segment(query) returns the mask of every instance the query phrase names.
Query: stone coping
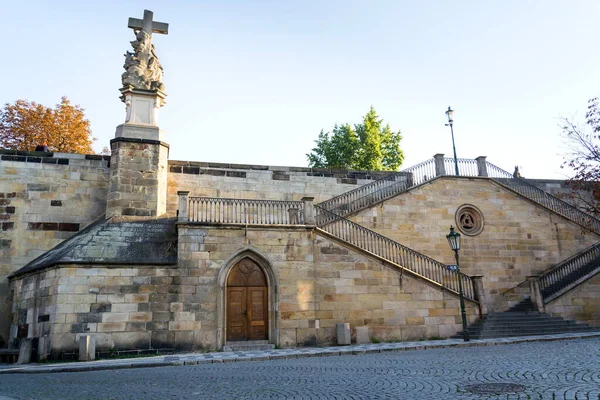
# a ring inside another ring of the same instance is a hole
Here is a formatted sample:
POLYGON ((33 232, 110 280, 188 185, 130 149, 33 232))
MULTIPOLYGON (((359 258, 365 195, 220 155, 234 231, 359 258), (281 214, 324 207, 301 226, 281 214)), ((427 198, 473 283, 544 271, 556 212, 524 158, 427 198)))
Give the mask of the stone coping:
POLYGON ((26 151, 14 150, 0 149, 0 155, 14 156, 29 157, 44 157, 57 158, 79 160, 110 160, 111 156, 106 155, 88 154, 65 153, 59 152, 44 152, 26 151))
POLYGON ((261 361, 315 357, 360 355, 377 353, 448 348, 455 348, 504 345, 531 342, 570 340, 593 338, 600 338, 600 327, 598 332, 555 334, 557 335, 524 336, 518 337, 472 340, 466 343, 461 339, 452 339, 429 341, 386 343, 313 348, 302 348, 204 353, 185 353, 163 356, 113 360, 102 360, 82 362, 51 364, 0 364, 0 374, 33 374, 67 372, 85 372, 99 370, 109 370, 192 365, 231 362, 254 361, 261 361))

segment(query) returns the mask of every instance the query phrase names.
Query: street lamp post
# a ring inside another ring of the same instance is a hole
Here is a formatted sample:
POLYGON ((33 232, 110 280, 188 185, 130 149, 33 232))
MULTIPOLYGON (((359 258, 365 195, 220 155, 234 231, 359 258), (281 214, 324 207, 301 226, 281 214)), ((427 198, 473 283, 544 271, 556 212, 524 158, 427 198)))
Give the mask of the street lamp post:
POLYGON ((444 125, 449 126, 450 126, 451 130, 452 141, 454 157, 455 171, 455 175, 459 177, 459 173, 457 159, 453 130, 453 115, 454 109, 453 111, 449 105, 447 112, 446 110, 445 114, 446 114, 448 119, 448 123, 444 125))
POLYGON ((456 263, 456 267, 459 284, 459 294, 461 311, 463 334, 463 339, 465 342, 470 340, 469 335, 467 324, 463 290, 459 262, 460 239, 460 234, 454 230, 454 226, 450 226, 450 233, 446 237, 451 248, 455 254, 456 263))

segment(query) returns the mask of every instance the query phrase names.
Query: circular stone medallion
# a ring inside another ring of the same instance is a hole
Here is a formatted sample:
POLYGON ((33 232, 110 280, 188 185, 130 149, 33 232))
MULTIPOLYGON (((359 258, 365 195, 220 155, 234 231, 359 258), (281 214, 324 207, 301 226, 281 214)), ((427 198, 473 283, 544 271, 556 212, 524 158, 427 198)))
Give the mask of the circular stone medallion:
POLYGON ((524 391, 526 388, 526 386, 520 384, 508 383, 485 383, 483 384, 477 384, 466 386, 466 390, 472 393, 479 394, 494 394, 515 393, 524 391))
POLYGON ((479 235, 483 231, 484 225, 484 220, 483 215, 480 210, 476 207, 470 204, 466 204, 459 207, 455 215, 456 225, 459 230, 463 233, 468 236, 474 236, 479 235))

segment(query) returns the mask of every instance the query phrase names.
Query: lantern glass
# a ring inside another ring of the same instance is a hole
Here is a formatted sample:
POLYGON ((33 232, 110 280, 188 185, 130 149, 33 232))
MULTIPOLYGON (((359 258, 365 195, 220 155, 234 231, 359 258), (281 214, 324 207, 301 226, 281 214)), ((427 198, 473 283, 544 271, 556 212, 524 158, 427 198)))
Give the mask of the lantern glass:
POLYGON ((449 122, 453 122, 453 117, 454 109, 453 111, 449 105, 447 112, 446 110, 446 114, 449 122))
POLYGON ((450 246, 450 248, 454 251, 456 251, 460 250, 460 235, 457 231, 456 233, 453 226, 450 227, 450 232, 446 237, 450 246))

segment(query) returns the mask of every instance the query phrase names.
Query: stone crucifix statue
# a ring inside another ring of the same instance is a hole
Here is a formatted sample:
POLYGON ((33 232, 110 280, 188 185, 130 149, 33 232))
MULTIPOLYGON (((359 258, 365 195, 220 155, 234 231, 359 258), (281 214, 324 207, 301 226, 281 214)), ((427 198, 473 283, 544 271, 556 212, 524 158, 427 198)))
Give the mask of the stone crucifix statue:
POLYGON ((153 12, 145 9, 143 19, 129 18, 128 27, 134 30, 136 36, 136 40, 130 42, 133 48, 134 52, 127 51, 125 55, 124 69, 127 71, 122 74, 122 83, 124 88, 143 90, 156 90, 164 92, 164 85, 162 81, 163 75, 163 69, 155 52, 155 48, 151 41, 153 33, 168 34, 168 24, 153 21, 153 12))

